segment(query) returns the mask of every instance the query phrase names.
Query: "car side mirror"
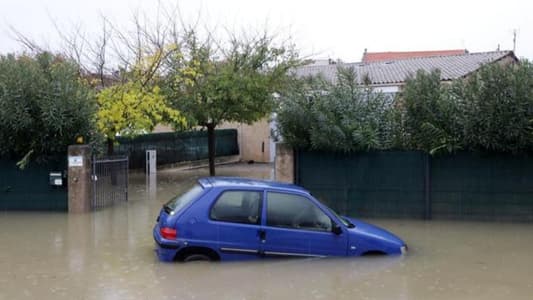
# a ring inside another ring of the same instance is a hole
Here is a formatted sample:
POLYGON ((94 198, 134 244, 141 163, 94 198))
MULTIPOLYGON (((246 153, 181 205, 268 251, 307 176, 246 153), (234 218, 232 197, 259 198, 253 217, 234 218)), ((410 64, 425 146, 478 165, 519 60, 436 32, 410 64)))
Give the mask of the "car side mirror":
POLYGON ((341 228, 338 224, 334 224, 332 228, 332 232, 337 235, 340 235, 342 233, 342 229, 341 228))

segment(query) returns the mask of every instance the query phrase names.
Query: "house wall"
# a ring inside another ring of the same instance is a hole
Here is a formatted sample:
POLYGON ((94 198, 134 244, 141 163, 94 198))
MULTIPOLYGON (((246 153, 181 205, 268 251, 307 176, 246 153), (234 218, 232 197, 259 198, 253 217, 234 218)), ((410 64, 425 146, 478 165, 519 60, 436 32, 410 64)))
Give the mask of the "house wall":
POLYGON ((242 123, 223 123, 217 128, 224 129, 228 129, 230 128, 238 130, 238 138, 241 160, 244 161, 252 161, 266 163, 272 162, 273 156, 271 153, 274 149, 272 149, 270 123, 268 117, 249 125, 242 123))
POLYGON ((157 124, 152 132, 153 133, 161 133, 170 132, 174 132, 173 128, 169 125, 161 124, 157 124))
POLYGON ((373 86, 373 90, 376 92, 389 93, 396 93, 400 91, 400 85, 389 85, 385 86, 373 86))

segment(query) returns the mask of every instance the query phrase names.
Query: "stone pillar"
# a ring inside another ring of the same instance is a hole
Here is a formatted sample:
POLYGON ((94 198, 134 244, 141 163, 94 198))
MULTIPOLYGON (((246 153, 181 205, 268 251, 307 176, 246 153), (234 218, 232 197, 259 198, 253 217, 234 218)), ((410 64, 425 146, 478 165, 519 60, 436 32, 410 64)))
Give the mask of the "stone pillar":
POLYGON ((295 172, 294 167, 294 153, 293 149, 289 145, 282 143, 276 143, 275 169, 275 180, 278 181, 290 183, 294 183, 294 176, 295 172))
POLYGON ((91 173, 92 168, 91 159, 91 148, 87 145, 72 145, 68 147, 68 207, 69 213, 81 213, 90 211, 91 207, 92 188, 91 173))

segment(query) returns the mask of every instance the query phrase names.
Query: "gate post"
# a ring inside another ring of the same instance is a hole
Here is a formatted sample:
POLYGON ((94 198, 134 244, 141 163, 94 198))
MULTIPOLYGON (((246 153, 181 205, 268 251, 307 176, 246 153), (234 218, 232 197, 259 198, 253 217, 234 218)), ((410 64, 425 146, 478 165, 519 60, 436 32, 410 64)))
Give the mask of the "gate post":
POLYGON ((295 183, 295 172, 299 172, 295 168, 295 161, 294 150, 289 145, 282 143, 276 143, 276 154, 274 166, 275 169, 274 174, 274 179, 278 181, 291 183, 295 183))
POLYGON ((72 145, 68 147, 68 207, 69 213, 79 213, 91 211, 91 201, 92 191, 91 172, 92 168, 91 163, 91 148, 87 145, 72 145))

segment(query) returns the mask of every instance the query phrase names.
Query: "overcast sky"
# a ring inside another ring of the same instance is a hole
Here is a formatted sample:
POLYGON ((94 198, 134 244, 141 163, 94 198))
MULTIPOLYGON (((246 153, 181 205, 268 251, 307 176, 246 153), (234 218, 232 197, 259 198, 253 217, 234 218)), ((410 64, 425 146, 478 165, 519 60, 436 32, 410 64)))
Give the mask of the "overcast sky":
MULTIPOLYGON (((268 27, 273 31, 291 35, 302 54, 323 58, 333 58, 351 62, 359 61, 365 48, 369 51, 393 51, 458 49, 465 48, 472 52, 496 50, 499 44, 501 49, 513 49, 513 30, 517 29, 516 56, 533 59, 533 1, 516 0, 498 1, 464 1, 453 0, 443 1, 421 0, 397 1, 373 0, 368 1, 342 0, 316 1, 266 0, 259 1, 249 0, 161 0, 164 6, 171 6, 178 2, 182 15, 193 20, 200 11, 204 21, 232 28, 268 27)), ((15 28, 20 32, 52 47, 56 46, 58 40, 52 20, 64 28, 79 23, 90 30, 102 13, 116 23, 127 24, 136 10, 149 14, 156 14, 158 0, 0 0, 0 53, 20 51, 21 47, 13 40, 9 27, 15 28)))

